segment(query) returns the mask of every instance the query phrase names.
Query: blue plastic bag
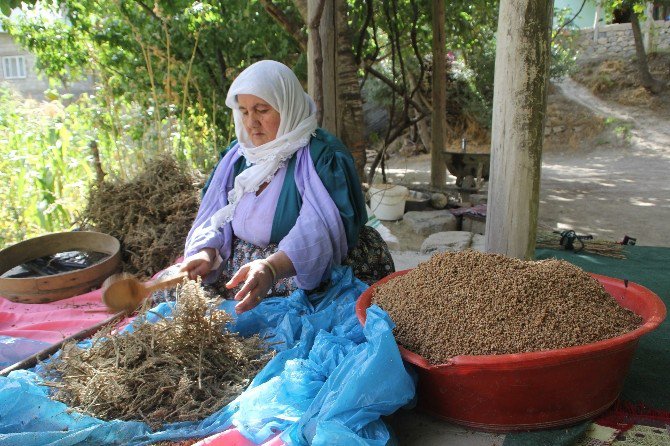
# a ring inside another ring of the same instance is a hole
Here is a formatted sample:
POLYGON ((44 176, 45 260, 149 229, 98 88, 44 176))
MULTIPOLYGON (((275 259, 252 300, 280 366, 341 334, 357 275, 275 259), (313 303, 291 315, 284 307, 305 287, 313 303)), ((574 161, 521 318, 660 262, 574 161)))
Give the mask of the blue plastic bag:
MULTIPOLYGON (((31 371, 15 371, 7 378, 0 378, 0 445, 23 445, 148 444, 163 440, 176 440, 205 437, 234 426, 254 442, 261 443, 281 431, 281 437, 287 444, 350 444, 383 445, 389 441, 389 432, 379 416, 392 413, 413 399, 416 384, 404 367, 392 334, 392 323, 384 311, 374 306, 369 309, 365 329, 359 324, 354 311, 356 299, 367 286, 353 277, 349 267, 333 270, 330 289, 310 298, 300 290, 285 298, 268 298, 254 309, 234 319, 231 328, 245 335, 259 333, 275 345, 278 354, 262 369, 242 395, 226 406, 200 422, 171 423, 154 432, 143 422, 106 421, 69 411, 66 405, 48 398, 48 389, 40 384, 40 377, 31 371)), ((171 304, 161 304, 152 310, 165 317, 171 315, 171 304)), ((154 323, 160 317, 149 313, 146 323, 154 323)), ((225 301, 221 306, 229 311, 236 302, 225 301)))

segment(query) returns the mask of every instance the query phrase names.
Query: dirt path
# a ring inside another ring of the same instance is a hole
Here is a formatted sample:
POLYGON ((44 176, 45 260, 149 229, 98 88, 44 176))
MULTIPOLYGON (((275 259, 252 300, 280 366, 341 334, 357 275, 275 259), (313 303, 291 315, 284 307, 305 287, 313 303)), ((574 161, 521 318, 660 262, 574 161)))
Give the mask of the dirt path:
POLYGON ((617 119, 617 123, 628 135, 629 143, 623 147, 600 147, 587 152, 565 154, 557 153, 545 154, 543 161, 539 219, 541 224, 560 229, 574 229, 582 233, 589 233, 604 239, 618 240, 625 234, 638 238, 639 245, 670 246, 670 225, 667 220, 670 215, 670 125, 666 117, 656 116, 653 111, 621 106, 605 102, 592 95, 586 88, 569 79, 557 86, 565 96, 602 116, 617 119))
POLYGON ((631 125, 630 132, 631 144, 643 149, 648 149, 654 152, 660 152, 666 155, 670 155, 670 116, 659 116, 652 110, 635 108, 606 102, 593 95, 587 88, 571 79, 567 78, 556 85, 563 95, 577 103, 591 110, 596 114, 606 118, 610 117, 631 125))
MULTIPOLYGON (((627 143, 621 140, 615 144, 601 144, 596 137, 592 148, 586 151, 554 150, 543 155, 540 198, 539 225, 559 230, 574 229, 580 234, 591 234, 600 239, 619 240, 625 235, 635 237, 640 245, 670 247, 670 117, 656 116, 653 111, 626 107, 600 100, 579 84, 569 79, 557 86, 565 96, 601 116, 615 120, 613 127, 619 126, 626 135, 627 143)), ((430 181, 430 158, 427 154, 409 158, 397 157, 389 161, 387 171, 392 181, 407 184, 427 185, 430 181)), ((388 224, 389 228, 400 238, 405 235, 401 224, 388 224)), ((405 246, 401 249, 415 250, 416 246, 405 246)), ((449 176, 447 183, 453 183, 456 178, 449 176)))

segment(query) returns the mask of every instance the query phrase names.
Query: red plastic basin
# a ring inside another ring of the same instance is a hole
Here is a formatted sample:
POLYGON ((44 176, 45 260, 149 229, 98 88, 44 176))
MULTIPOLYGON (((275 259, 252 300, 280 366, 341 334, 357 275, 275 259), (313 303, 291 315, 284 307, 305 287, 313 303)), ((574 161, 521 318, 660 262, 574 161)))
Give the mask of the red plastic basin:
MULTIPOLYGON (((423 357, 399 346, 403 359, 415 365, 419 376, 417 392, 419 408, 443 419, 477 429, 498 432, 548 428, 572 424, 599 415, 615 402, 621 390, 639 339, 642 335, 655 329, 665 319, 666 307, 657 295, 640 285, 600 275, 592 274, 617 301, 622 306, 643 317, 643 324, 637 329, 618 337, 581 346, 527 353, 477 356, 467 355, 453 357, 446 364, 432 365, 423 357)), ((361 323, 365 324, 366 310, 370 305, 374 288, 410 270, 405 270, 390 275, 374 284, 359 297, 355 311, 361 323)))

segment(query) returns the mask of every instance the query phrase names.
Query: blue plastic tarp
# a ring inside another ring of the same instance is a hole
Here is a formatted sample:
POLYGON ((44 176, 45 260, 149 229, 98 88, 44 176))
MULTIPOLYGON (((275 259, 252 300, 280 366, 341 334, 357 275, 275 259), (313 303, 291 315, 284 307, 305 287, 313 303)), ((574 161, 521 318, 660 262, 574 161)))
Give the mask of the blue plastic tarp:
MULTIPOLYGON (((403 364, 392 333, 392 323, 385 312, 375 306, 369 308, 366 326, 362 328, 355 315, 355 300, 368 285, 354 278, 349 268, 337 268, 332 273, 331 286, 327 291, 309 297, 300 290, 285 298, 268 298, 253 310, 236 317, 230 328, 245 335, 258 333, 276 346, 277 355, 262 369, 242 395, 226 406, 200 422, 184 422, 165 425, 160 431, 152 431, 144 422, 105 421, 71 411, 67 406, 49 398, 49 388, 41 385, 39 375, 31 371, 17 371, 0 380, 0 445, 39 445, 150 444, 158 441, 205 437, 234 426, 255 442, 262 443, 282 431, 281 439, 289 444, 311 444, 384 445, 390 442, 390 433, 379 417, 391 413, 414 399, 415 381, 403 364)), ((164 316, 171 315, 172 305, 163 303, 152 310, 164 316)), ((236 302, 226 301, 220 306, 230 312, 236 302)), ((147 324, 160 317, 149 314, 147 324)))

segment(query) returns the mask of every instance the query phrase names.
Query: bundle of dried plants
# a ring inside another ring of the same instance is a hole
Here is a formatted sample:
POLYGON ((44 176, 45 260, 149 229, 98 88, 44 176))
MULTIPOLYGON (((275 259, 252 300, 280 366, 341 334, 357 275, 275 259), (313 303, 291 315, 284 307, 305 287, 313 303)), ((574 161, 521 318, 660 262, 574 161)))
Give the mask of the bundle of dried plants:
POLYGON ((109 327, 94 335, 91 348, 81 348, 74 343, 66 345, 59 356, 47 365, 45 375, 48 385, 53 387, 53 398, 62 401, 75 410, 103 419, 144 420, 154 429, 167 422, 199 420, 213 413, 239 396, 253 378, 272 356, 264 342, 257 336, 244 338, 227 330, 225 326, 230 320, 230 315, 213 307, 213 300, 207 299, 199 282, 186 282, 178 289, 176 307, 172 318, 161 318, 157 323, 138 323, 132 332, 117 334, 109 327))
MULTIPOLYGON (((586 239, 581 241, 577 240, 573 241, 574 250, 619 259, 625 259, 626 256, 622 245, 612 241, 593 239, 586 239)), ((552 231, 542 230, 538 230, 536 240, 536 248, 545 248, 561 250, 566 248, 561 243, 562 235, 552 231)))
POLYGON ((170 265, 183 251, 185 240, 199 206, 199 182, 195 175, 180 166, 171 156, 163 155, 147 162, 146 168, 130 181, 108 180, 92 188, 89 194, 87 207, 82 216, 85 227, 109 234, 119 239, 122 245, 124 268, 127 272, 146 278, 170 265))

